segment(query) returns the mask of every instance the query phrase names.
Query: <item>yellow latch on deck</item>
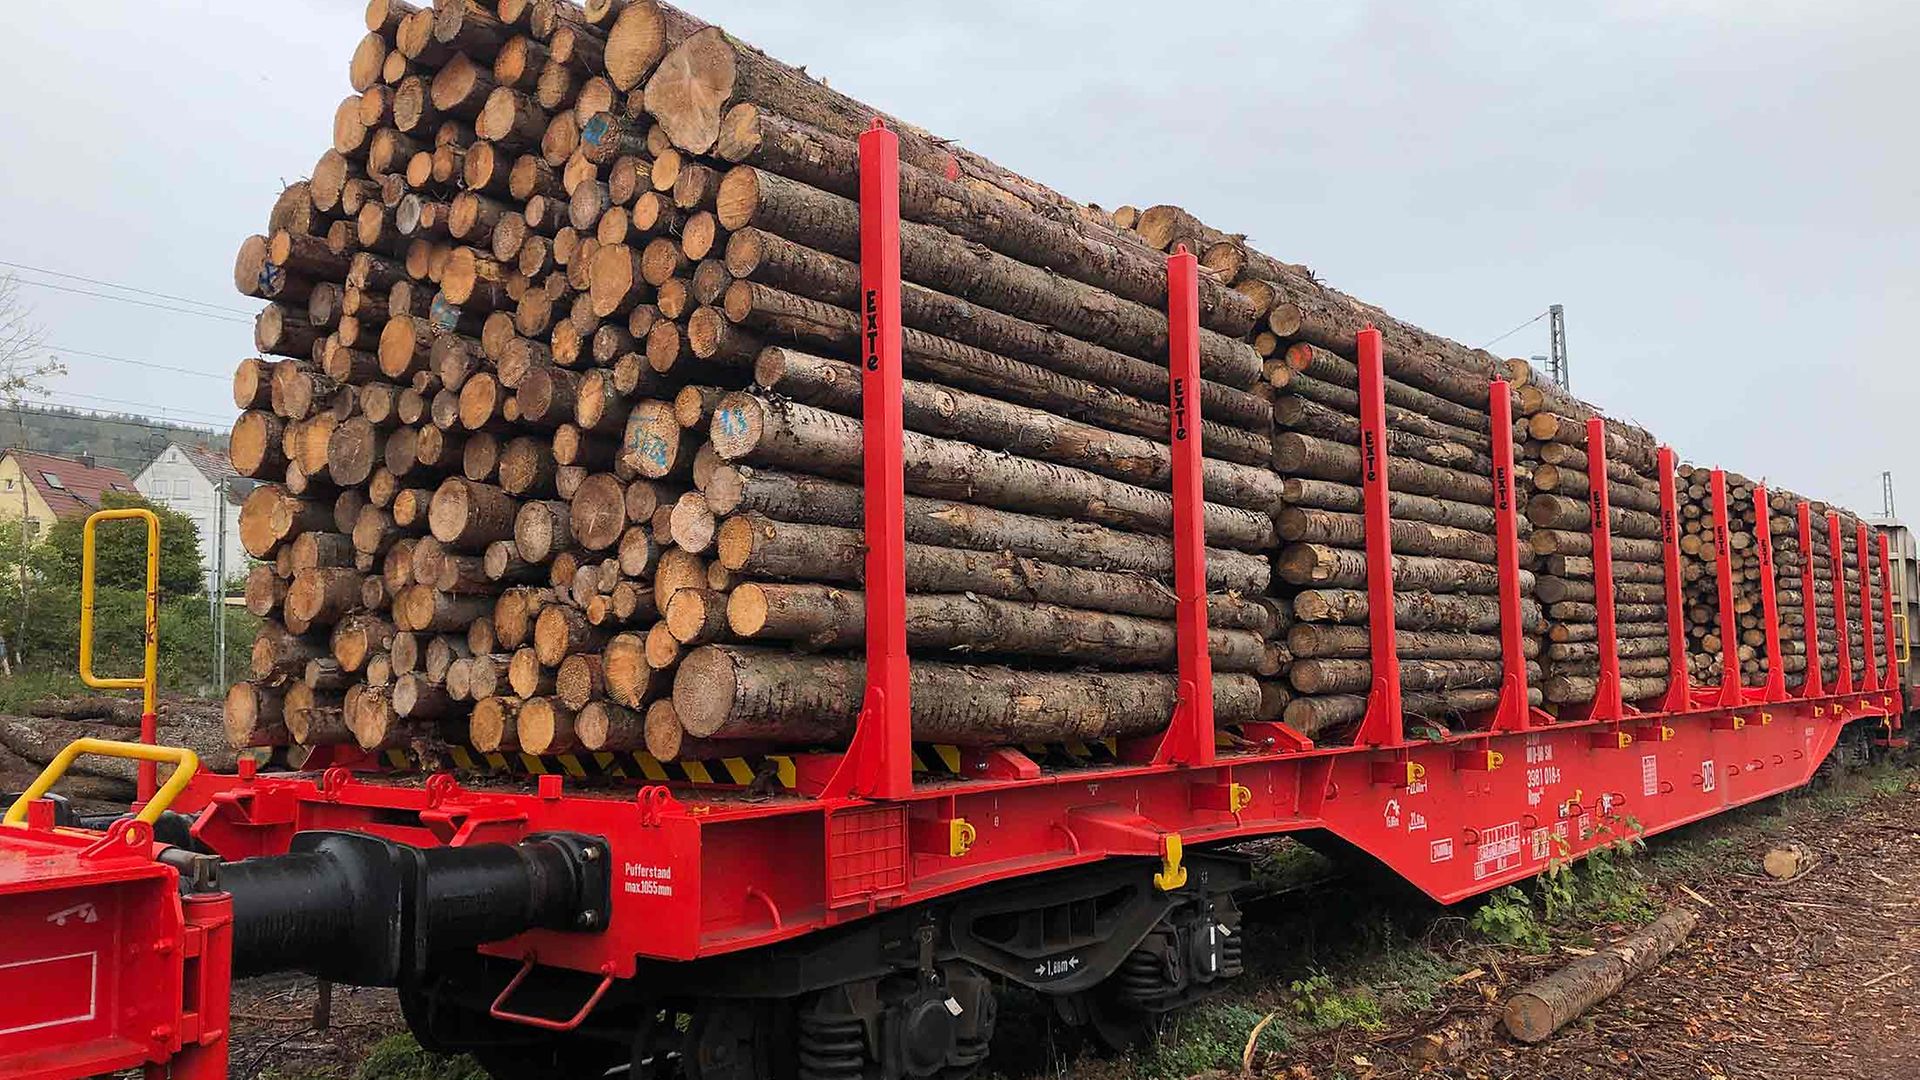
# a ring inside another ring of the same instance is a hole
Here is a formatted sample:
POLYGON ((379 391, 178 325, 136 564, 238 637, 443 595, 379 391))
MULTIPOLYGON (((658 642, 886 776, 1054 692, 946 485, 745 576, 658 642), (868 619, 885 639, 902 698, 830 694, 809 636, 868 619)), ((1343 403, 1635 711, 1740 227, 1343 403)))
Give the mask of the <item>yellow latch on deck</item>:
POLYGON ((950 841, 949 848, 949 855, 956 858, 966 856, 977 839, 977 829, 964 819, 956 817, 949 822, 950 841))
POLYGON ((1181 888, 1186 884, 1188 877, 1187 869, 1182 865, 1183 853, 1183 841, 1178 833, 1168 833, 1163 837, 1162 870, 1154 875, 1154 884, 1159 891, 1168 892, 1181 888))

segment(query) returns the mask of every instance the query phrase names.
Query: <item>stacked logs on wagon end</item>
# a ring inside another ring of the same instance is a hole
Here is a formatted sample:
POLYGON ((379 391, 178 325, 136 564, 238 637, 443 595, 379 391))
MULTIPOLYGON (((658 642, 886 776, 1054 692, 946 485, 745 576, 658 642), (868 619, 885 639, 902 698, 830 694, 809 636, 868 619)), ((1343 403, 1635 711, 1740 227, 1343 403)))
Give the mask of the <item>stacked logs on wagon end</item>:
MULTIPOLYGON (((864 632, 858 137, 880 118, 900 136, 907 600, 916 738, 980 746, 1152 733, 1172 714, 1176 691, 1166 257, 1179 244, 1199 254, 1203 504, 1216 713, 1224 726, 1284 718, 1318 736, 1357 722, 1369 682, 1368 618, 1397 621, 1409 712, 1444 722, 1493 704, 1500 671, 1487 392, 1502 363, 1390 317, 1170 205, 1109 215, 863 104, 656 0, 371 0, 327 150, 237 254, 235 286, 267 304, 234 382, 233 464, 262 484, 243 507, 248 607, 267 621, 227 715, 236 744, 529 751, 641 750, 672 761, 847 742, 862 702, 864 632), (1371 323, 1385 336, 1397 610, 1367 612, 1353 337, 1371 323)), ((1580 677, 1579 599, 1553 616, 1574 636, 1528 647, 1580 677)), ((1526 558, 1581 557, 1558 512, 1532 530, 1526 558)), ((1520 386, 1521 416, 1579 419, 1579 406, 1520 386)), ((1538 459, 1580 473, 1577 444, 1545 434, 1538 459)), ((1531 569, 1523 575, 1528 631, 1545 628, 1531 569)), ((1552 576, 1576 587, 1575 561, 1552 576)))
POLYGON ((1519 399, 1515 436, 1528 518, 1534 527, 1529 546, 1540 561, 1537 594, 1546 614, 1544 695, 1551 709, 1593 703, 1598 693, 1601 662, 1599 603, 1603 589, 1612 594, 1622 701, 1653 700, 1667 690, 1669 675, 1665 591, 1656 440, 1642 429, 1606 418, 1605 487, 1609 505, 1610 583, 1595 579, 1594 510, 1588 423, 1598 412, 1540 379, 1528 363, 1515 360, 1508 365, 1519 399))

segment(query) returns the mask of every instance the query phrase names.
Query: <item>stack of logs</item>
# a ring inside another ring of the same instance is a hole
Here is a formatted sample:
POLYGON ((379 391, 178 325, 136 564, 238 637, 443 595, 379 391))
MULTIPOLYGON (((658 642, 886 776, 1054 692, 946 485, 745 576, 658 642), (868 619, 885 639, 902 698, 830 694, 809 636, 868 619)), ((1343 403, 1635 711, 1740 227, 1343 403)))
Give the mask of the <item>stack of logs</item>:
POLYGON ((1724 625, 1719 589, 1719 554, 1715 534, 1716 523, 1710 468, 1684 464, 1678 468, 1676 490, 1680 521, 1684 595, 1687 606, 1688 659, 1691 678, 1700 685, 1719 685, 1723 677, 1726 635, 1731 634, 1743 684, 1760 685, 1765 657, 1759 550, 1754 529, 1756 513, 1753 482, 1735 473, 1726 473, 1728 574, 1732 580, 1733 604, 1732 625, 1724 625))
MULTIPOLYGON (((1215 702, 1222 725, 1283 718, 1321 738, 1358 721, 1370 681, 1354 335, 1371 323, 1384 333, 1402 672, 1410 712, 1446 723, 1491 705, 1500 676, 1488 393, 1502 362, 1394 319, 1170 205, 1108 215, 881 113, 657 0, 372 0, 328 150, 239 251, 235 285, 268 303, 235 381, 234 466, 261 481, 242 512, 242 540, 257 558, 246 601, 267 622, 227 713, 235 743, 558 751, 645 750, 666 761, 846 742, 861 704, 863 638, 858 137, 880 118, 900 136, 908 619, 916 738, 974 746, 1141 734, 1163 727, 1175 701, 1165 252, 1199 252, 1205 523, 1215 702)), ((1581 599, 1584 406, 1516 377, 1528 460, 1563 477, 1531 493, 1525 563, 1547 560, 1558 637, 1528 648, 1555 663, 1548 699, 1591 698, 1591 590, 1581 599)), ((1642 490, 1650 439, 1620 426, 1616 556, 1624 621, 1640 627, 1642 490)), ((1543 627, 1531 569, 1521 575, 1528 632, 1543 627)), ((1635 680, 1664 678, 1634 653, 1635 680)))
MULTIPOLYGON (((1595 701, 1600 674, 1599 598, 1601 583, 1596 582, 1588 446, 1588 421, 1598 412, 1543 382, 1524 360, 1510 363, 1511 376, 1525 402, 1541 401, 1518 426, 1515 437, 1532 533, 1531 548, 1540 560, 1537 595, 1547 614, 1544 697, 1552 708, 1579 706, 1595 701)), ((1656 440, 1644 430, 1607 418, 1605 456, 1613 594, 1622 701, 1633 702, 1655 699, 1667 690, 1669 675, 1664 569, 1656 440)))
MULTIPOLYGON (((1720 606, 1711 469, 1682 465, 1677 486, 1687 618, 1689 667, 1695 682, 1718 685, 1723 678, 1725 641, 1720 606)), ((1728 573, 1732 581, 1734 643, 1742 685, 1759 686, 1771 677, 1755 482, 1729 471, 1725 478, 1728 513, 1728 573)), ((1797 516, 1798 497, 1787 491, 1768 491, 1768 530, 1772 543, 1784 685, 1797 686, 1806 679, 1807 663, 1804 624, 1803 560, 1799 547, 1797 516)), ((1824 582, 1821 563, 1824 556, 1824 518, 1816 506, 1814 519, 1816 580, 1824 582)), ((1822 618, 1823 641, 1833 628, 1822 618)))
MULTIPOLYGON (((329 150, 239 252, 236 285, 270 302, 235 381, 234 465, 266 483, 247 500, 240 530, 256 558, 248 605, 268 620, 254 654, 255 681, 233 691, 228 717, 236 741, 396 748, 448 740, 532 752, 646 749, 664 760, 847 740, 861 701, 863 631, 856 139, 878 113, 674 9, 653 3, 374 0, 329 150)), ((908 620, 916 738, 963 745, 1139 734, 1163 726, 1175 700, 1165 255, 1096 212, 895 120, 903 159, 908 620)), ((1227 724, 1278 716, 1285 706, 1283 627, 1268 596, 1281 486, 1252 334, 1267 309, 1210 278, 1202 283, 1205 514, 1217 714, 1227 724)))
MULTIPOLYGON (((1389 352, 1384 387, 1398 650, 1406 714, 1446 721, 1496 705, 1502 672, 1488 375, 1455 365, 1420 365, 1389 352)), ((1317 731, 1358 720, 1365 712, 1371 674, 1359 425, 1358 371, 1353 361, 1319 345, 1301 340, 1267 358, 1266 371, 1275 414, 1274 461, 1285 480, 1285 506, 1275 519, 1283 545, 1274 563, 1281 584, 1294 589, 1289 678, 1295 698, 1284 715, 1298 729, 1317 731)), ((1529 600, 1524 607, 1529 626, 1538 625, 1538 607, 1529 600)), ((1538 641, 1530 638, 1528 658, 1537 657, 1538 641)), ((1538 682, 1539 668, 1530 662, 1530 682, 1538 682)))
MULTIPOLYGON (((1804 586, 1805 554, 1801 549, 1798 527, 1799 496, 1789 491, 1769 488, 1768 492, 1769 526, 1775 572, 1775 595, 1780 629, 1779 633, 1784 685, 1796 688, 1805 681, 1808 669, 1807 647, 1805 637, 1806 614, 1804 586)), ((1764 671, 1769 660, 1763 651, 1762 659, 1764 671)))

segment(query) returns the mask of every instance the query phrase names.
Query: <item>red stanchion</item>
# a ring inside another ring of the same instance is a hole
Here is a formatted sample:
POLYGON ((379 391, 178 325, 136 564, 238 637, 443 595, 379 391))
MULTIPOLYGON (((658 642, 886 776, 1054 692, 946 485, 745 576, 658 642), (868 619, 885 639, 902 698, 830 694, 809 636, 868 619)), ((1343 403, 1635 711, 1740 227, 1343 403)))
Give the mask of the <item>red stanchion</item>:
POLYGON ((1880 676, 1875 661, 1875 607, 1872 597, 1868 529, 1862 521, 1856 528, 1856 555, 1860 578, 1860 608, 1862 615, 1863 669, 1858 688, 1863 691, 1876 691, 1880 689, 1880 676))
POLYGON ((1669 686, 1658 711, 1673 713, 1685 711, 1691 707, 1692 691, 1687 651, 1687 639, 1678 520, 1676 467, 1677 456, 1671 447, 1661 446, 1657 452, 1661 514, 1663 578, 1668 646, 1669 686))
POLYGON ((1210 765, 1216 758, 1212 663, 1209 651, 1201 416, 1198 280, 1198 259, 1181 244, 1168 260, 1169 375, 1176 609, 1176 644, 1179 690, 1175 713, 1155 755, 1155 762, 1210 765))
POLYGON ((824 788, 823 797, 855 796, 892 799, 910 796, 913 786, 910 673, 906 644, 902 336, 898 137, 877 120, 859 139, 860 168, 863 469, 866 558, 866 691, 852 744, 824 788))
POLYGON ((1518 544, 1518 516, 1515 491, 1511 385, 1504 379, 1494 380, 1489 397, 1494 469, 1493 477, 1497 568, 1499 576, 1499 592, 1502 666, 1501 697, 1488 726, 1494 732, 1525 731, 1533 724, 1525 652, 1518 544))
POLYGON ((1729 511, 1726 486, 1726 475, 1724 469, 1714 469, 1711 474, 1711 493, 1714 518, 1715 569, 1718 588, 1719 620, 1723 670, 1716 703, 1723 707, 1736 707, 1744 704, 1738 648, 1739 630, 1730 571, 1731 549, 1729 534, 1729 511))
POLYGON ((1811 510, 1807 502, 1802 500, 1797 503, 1797 525, 1799 544, 1802 557, 1802 583, 1804 636, 1806 642, 1807 672, 1799 692, 1801 697, 1808 698, 1824 696, 1826 691, 1820 658, 1820 637, 1813 560, 1811 510))
POLYGON ((1362 468, 1372 681, 1366 712, 1353 744, 1381 747, 1401 746, 1405 741, 1397 634, 1387 455, 1382 335, 1370 324, 1356 335, 1362 468))
POLYGON ((1831 589, 1837 636, 1838 668, 1833 693, 1840 695, 1852 694, 1856 689, 1851 659, 1851 633, 1847 618, 1847 601, 1844 577, 1844 550, 1838 512, 1828 510, 1827 517, 1831 571, 1831 589))
POLYGON ((1768 673, 1764 689, 1764 701, 1779 702, 1787 699, 1776 587, 1776 570, 1771 532, 1769 499, 1766 487, 1762 485, 1755 488, 1755 531, 1760 563, 1763 614, 1768 673))

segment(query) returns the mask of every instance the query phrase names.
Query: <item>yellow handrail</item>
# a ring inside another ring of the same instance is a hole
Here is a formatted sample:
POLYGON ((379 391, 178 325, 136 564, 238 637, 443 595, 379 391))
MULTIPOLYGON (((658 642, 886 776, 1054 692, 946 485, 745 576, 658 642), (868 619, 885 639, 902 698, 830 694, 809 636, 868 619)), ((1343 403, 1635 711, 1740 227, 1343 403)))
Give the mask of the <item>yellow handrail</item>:
MULTIPOLYGON (((157 740, 156 724, 159 568, 160 564, 160 521, 153 511, 142 508, 123 508, 98 511, 88 517, 83 528, 83 554, 79 664, 81 679, 89 686, 104 689, 143 689, 143 714, 140 738, 149 745, 157 740), (147 561, 143 672, 141 678, 102 678, 93 673, 93 636, 96 584, 96 529, 104 521, 142 519, 147 526, 147 561)), ((153 765, 144 764, 138 769, 136 795, 141 799, 152 799, 157 775, 153 765)))
POLYGON ((1911 657, 1911 646, 1909 620, 1905 612, 1895 611, 1894 618, 1900 629, 1900 634, 1898 643, 1897 660, 1900 665, 1907 665, 1911 657))
POLYGON ((199 768, 199 759, 194 752, 186 748, 148 745, 82 737, 70 744, 54 757, 40 774, 8 809, 3 820, 6 826, 24 826, 30 804, 46 794, 81 755, 90 754, 155 763, 173 763, 176 767, 166 783, 146 804, 136 816, 138 820, 150 824, 156 821, 186 787, 199 768))

